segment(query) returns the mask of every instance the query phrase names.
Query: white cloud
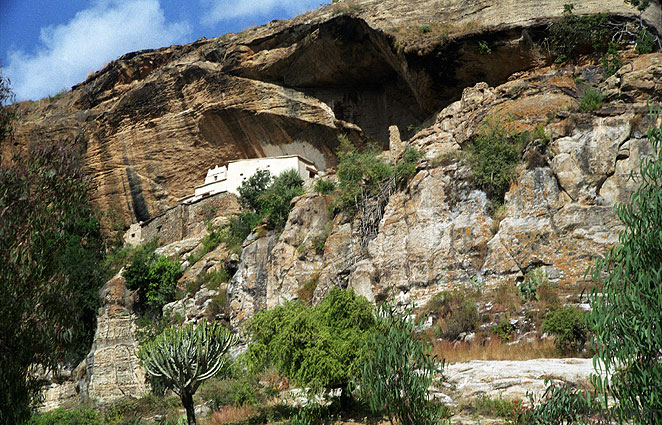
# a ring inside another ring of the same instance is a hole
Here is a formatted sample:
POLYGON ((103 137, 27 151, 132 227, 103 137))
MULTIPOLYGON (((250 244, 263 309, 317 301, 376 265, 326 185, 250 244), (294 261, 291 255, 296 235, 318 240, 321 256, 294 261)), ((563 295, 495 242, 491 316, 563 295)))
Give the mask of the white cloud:
POLYGON ((71 21, 65 24, 42 28, 40 37, 42 45, 33 53, 18 51, 10 52, 8 64, 4 72, 10 79, 18 100, 35 99, 50 95, 84 80, 89 72, 98 70, 106 63, 128 52, 144 49, 161 47, 180 42, 190 31, 187 23, 167 23, 158 0, 100 0, 93 3, 92 7, 77 13, 71 21))
POLYGON ((206 25, 212 25, 226 20, 257 15, 258 16, 264 16, 278 9, 283 10, 292 16, 320 5, 320 0, 203 0, 206 6, 210 8, 209 12, 204 15, 201 22, 206 25))

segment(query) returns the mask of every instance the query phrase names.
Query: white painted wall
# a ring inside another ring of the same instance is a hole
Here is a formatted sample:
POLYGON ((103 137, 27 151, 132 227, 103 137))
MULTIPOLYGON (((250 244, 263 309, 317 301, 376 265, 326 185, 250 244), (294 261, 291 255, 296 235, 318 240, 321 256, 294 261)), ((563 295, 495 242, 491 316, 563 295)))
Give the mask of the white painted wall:
POLYGON ((314 165, 310 164, 296 156, 288 156, 286 157, 256 158, 256 159, 241 160, 229 163, 227 173, 227 182, 226 191, 239 195, 238 190, 244 180, 245 181, 259 170, 268 170, 274 178, 286 170, 293 169, 297 170, 304 180, 310 179, 310 170, 317 171, 314 165))

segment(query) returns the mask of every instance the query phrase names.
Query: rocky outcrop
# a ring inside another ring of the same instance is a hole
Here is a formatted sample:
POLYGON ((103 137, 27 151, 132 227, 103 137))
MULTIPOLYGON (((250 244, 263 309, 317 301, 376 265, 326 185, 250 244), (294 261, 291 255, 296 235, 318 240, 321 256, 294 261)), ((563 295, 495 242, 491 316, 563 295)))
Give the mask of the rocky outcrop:
POLYGON ((567 359, 541 359, 522 361, 472 361, 447 365, 445 371, 451 390, 447 391, 455 402, 472 400, 482 396, 499 399, 528 401, 527 393, 532 393, 537 401, 542 395, 546 387, 545 380, 566 383, 578 388, 590 388, 589 377, 595 373, 591 359, 565 358, 567 359))
POLYGON ((146 384, 144 370, 140 367, 136 352, 138 345, 135 336, 135 315, 133 311, 133 305, 135 301, 135 294, 127 289, 123 278, 118 276, 110 280, 102 289, 101 293, 104 304, 97 318, 97 328, 92 348, 86 359, 86 387, 83 392, 86 396, 100 404, 104 404, 119 398, 127 396, 138 397, 147 393, 149 389, 146 384))
MULTIPOLYGON (((39 139, 66 140, 85 146, 84 161, 94 185, 93 201, 101 210, 110 210, 127 223, 150 220, 174 206, 201 181, 207 168, 233 159, 297 153, 311 159, 321 171, 335 164, 336 135, 347 132, 357 144, 371 140, 386 146, 389 139, 389 127, 396 125, 402 135, 459 96, 463 89, 483 80, 493 87, 506 81, 512 73, 543 65, 548 59, 538 44, 543 27, 561 16, 565 0, 523 3, 513 0, 491 4, 454 0, 442 5, 432 0, 419 1, 415 6, 395 0, 343 0, 288 21, 278 21, 243 32, 189 44, 127 54, 103 68, 60 98, 21 103, 22 121, 16 124, 16 146, 1 146, 6 162, 12 153, 39 139), (480 40, 489 40, 492 54, 481 55, 477 46, 480 40)), ((591 0, 576 5, 577 14, 607 12, 624 19, 638 19, 634 8, 619 0, 591 0)), ((627 94, 631 87, 654 91, 658 80, 618 76, 613 89, 627 94)), ((662 8, 654 1, 642 17, 644 22, 662 31, 662 8)), ((637 70, 648 65, 636 63, 637 70)))

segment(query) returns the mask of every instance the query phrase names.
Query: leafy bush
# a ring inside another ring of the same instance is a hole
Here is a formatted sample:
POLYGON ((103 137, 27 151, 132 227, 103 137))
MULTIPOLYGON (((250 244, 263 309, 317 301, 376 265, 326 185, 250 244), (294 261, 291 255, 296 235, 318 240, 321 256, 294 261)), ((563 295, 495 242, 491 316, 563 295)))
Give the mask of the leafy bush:
POLYGON ((586 424, 596 424, 611 423, 605 421, 606 417, 599 404, 590 393, 578 390, 566 384, 553 384, 550 380, 546 380, 546 389, 540 400, 536 401, 533 396, 529 393, 529 403, 532 408, 520 411, 514 421, 515 425, 586 424))
POLYGON ((577 308, 571 307, 565 307, 548 313, 546 319, 543 321, 541 330, 554 336, 557 348, 563 353, 575 353, 581 351, 588 337, 588 331, 585 324, 585 313, 577 308))
POLYGON ((173 396, 168 397, 156 395, 150 393, 138 399, 131 397, 125 397, 115 401, 104 408, 104 425, 135 425, 141 418, 159 415, 167 415, 176 410, 179 406, 179 400, 173 396))
POLYGON ((522 405, 522 401, 517 401, 505 400, 501 397, 497 398, 491 398, 482 394, 472 402, 469 407, 474 411, 472 412, 481 416, 499 417, 509 420, 513 420, 526 410, 522 405))
POLYGON ((656 46, 656 38, 647 28, 642 28, 637 35, 635 51, 639 54, 647 54, 653 52, 656 46))
MULTIPOLYGON (((597 352, 594 360, 605 379, 596 378, 593 383, 605 396, 609 395, 618 401, 618 420, 631 420, 636 424, 661 423, 662 401, 659 390, 662 386, 662 363, 660 359, 660 342, 662 338, 662 310, 659 305, 662 298, 662 239, 659 234, 662 227, 662 130, 658 127, 649 129, 648 137, 652 155, 642 155, 637 180, 640 184, 627 203, 616 206, 616 213, 625 226, 619 237, 619 244, 612 248, 603 259, 599 259, 591 270, 591 276, 596 284, 589 296, 592 308, 587 320, 595 334, 595 348, 597 352)), ((659 110, 652 114, 652 123, 658 122, 659 110)))
POLYGON ((132 290, 138 290, 140 300, 138 307, 145 314, 151 317, 160 317, 163 305, 174 300, 176 285, 182 274, 181 266, 177 260, 154 254, 155 245, 148 245, 135 254, 131 263, 123 273, 127 287, 132 290))
POLYGON ((488 55, 492 53, 492 51, 489 45, 486 41, 482 41, 481 39, 478 44, 479 50, 479 54, 484 55, 488 55))
POLYGON ((302 287, 298 289, 297 294, 298 298, 303 301, 308 302, 312 299, 314 292, 318 285, 319 277, 319 273, 315 273, 311 278, 306 281, 302 287))
POLYGON ((573 13, 574 5, 567 3, 564 7, 563 19, 551 25, 549 29, 549 43, 556 62, 560 63, 572 60, 582 53, 589 53, 595 51, 605 51, 611 38, 611 31, 608 25, 608 19, 606 15, 600 14, 588 16, 578 16, 573 13))
POLYGON ((264 401, 264 397, 260 394, 260 387, 259 383, 255 377, 243 376, 223 379, 213 378, 203 383, 198 392, 198 396, 201 400, 210 401, 211 403, 210 407, 214 410, 218 410, 225 406, 233 406, 237 407, 255 404, 259 402, 264 401))
POLYGON ((227 291, 224 287, 218 290, 218 294, 212 297, 207 306, 205 312, 205 316, 211 321, 215 320, 218 315, 227 313, 228 309, 228 298, 227 291))
POLYGON ((501 341, 510 341, 515 332, 515 329, 508 319, 504 319, 491 331, 499 337, 501 341))
POLYGON ((62 408, 59 408, 54 410, 34 415, 28 422, 28 425, 101 425, 101 418, 99 413, 91 409, 82 409, 66 410, 62 408))
POLYGON ((498 204, 501 204, 512 180, 515 176, 515 169, 520 159, 524 143, 528 135, 513 133, 493 119, 488 119, 484 124, 468 149, 468 163, 472 170, 475 182, 492 199, 498 204))
POLYGON ((315 187, 315 191, 323 195, 333 192, 336 188, 336 186, 334 182, 330 179, 325 178, 321 178, 316 181, 315 187))
POLYGON ((589 87, 583 93, 580 102, 579 110, 582 112, 587 112, 596 110, 600 108, 604 102, 605 97, 599 90, 589 87))
POLYGON ((273 182, 263 194, 259 197, 260 209, 260 213, 266 215, 269 228, 278 231, 283 229, 290 211, 292 199, 303 194, 303 181, 297 170, 292 169, 283 172, 275 178, 273 182))
POLYGON ((242 206, 252 211, 259 211, 261 208, 261 203, 260 198, 270 185, 272 181, 272 176, 268 170, 257 170, 256 173, 243 182, 238 189, 240 196, 239 200, 242 206))
POLYGON ((539 267, 527 272, 523 282, 519 286, 520 294, 521 292, 522 301, 527 301, 538 300, 538 288, 546 284, 549 284, 545 270, 539 267))
POLYGON ((357 384, 361 395, 367 402, 373 412, 386 412, 392 423, 394 418, 404 425, 417 425, 436 424, 438 420, 436 409, 431 409, 428 390, 434 379, 434 374, 438 369, 429 347, 415 337, 416 324, 408 318, 408 312, 398 313, 392 305, 382 305, 376 313, 377 329, 364 343, 363 348, 364 359, 357 384))
POLYGON ((248 323, 247 330, 252 341, 247 352, 249 370, 257 371, 273 365, 282 374, 298 385, 307 386, 315 390, 342 388, 342 397, 348 398, 348 384, 359 368, 357 347, 361 346, 364 340, 375 327, 375 320, 372 314, 373 306, 363 297, 356 296, 353 291, 332 288, 319 305, 310 308, 299 302, 289 302, 273 309, 257 313, 248 323))
POLYGON ((605 77, 607 78, 615 74, 621 67, 622 63, 618 50, 618 46, 614 41, 609 41, 608 48, 601 60, 603 68, 605 69, 605 77))
POLYGON ((460 334, 474 331, 480 320, 478 310, 475 304, 475 294, 467 290, 444 291, 435 295, 418 314, 420 317, 431 314, 437 317, 437 321, 433 327, 434 336, 453 340, 458 338, 460 334))

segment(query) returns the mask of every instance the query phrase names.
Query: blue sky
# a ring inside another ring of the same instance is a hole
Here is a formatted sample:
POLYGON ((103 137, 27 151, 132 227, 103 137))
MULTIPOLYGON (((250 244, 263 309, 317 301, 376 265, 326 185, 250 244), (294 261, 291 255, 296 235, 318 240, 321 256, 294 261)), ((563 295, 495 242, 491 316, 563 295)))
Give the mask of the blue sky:
POLYGON ((18 100, 37 99, 54 94, 84 80, 89 73, 98 70, 108 62, 128 52, 191 42, 202 37, 213 38, 228 32, 238 32, 250 26, 263 24, 275 19, 286 19, 329 2, 324 0, 76 0, 0 0, 0 64, 3 68, 2 72, 9 80, 18 100))

